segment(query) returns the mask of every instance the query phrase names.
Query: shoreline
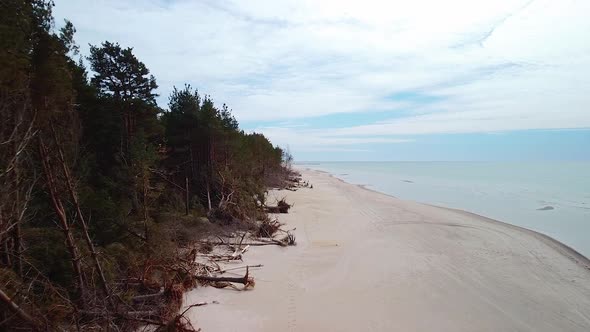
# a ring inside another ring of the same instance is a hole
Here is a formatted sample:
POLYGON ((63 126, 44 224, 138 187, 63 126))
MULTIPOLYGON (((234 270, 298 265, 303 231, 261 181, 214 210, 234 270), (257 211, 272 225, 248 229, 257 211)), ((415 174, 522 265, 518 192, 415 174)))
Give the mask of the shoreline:
POLYGON ((479 218, 491 223, 495 223, 501 226, 510 228, 522 232, 526 233, 538 239, 562 254, 576 263, 590 270, 590 259, 573 248, 548 235, 523 227, 515 225, 505 222, 460 209, 442 207, 430 204, 420 203, 441 209, 444 209, 452 211, 456 213, 465 214, 479 218))
POLYGON ((494 223, 517 230, 522 232, 526 232, 536 237, 540 240, 545 242, 554 249, 560 251, 565 256, 573 260, 579 264, 590 270, 590 259, 572 247, 548 235, 531 229, 488 217, 477 213, 458 208, 447 207, 421 202, 410 200, 406 200, 399 197, 370 188, 364 184, 353 184, 329 172, 306 167, 302 169, 309 172, 316 172, 325 174, 337 180, 350 185, 356 186, 363 190, 365 190, 399 200, 406 201, 451 211, 458 213, 470 215, 479 218, 483 219, 489 222, 494 223))
POLYGON ((257 284, 254 289, 242 292, 204 287, 187 293, 182 310, 194 303, 204 302, 217 303, 190 310, 186 315, 194 325, 206 331, 313 331, 317 330, 348 331, 368 330, 377 331, 401 330, 424 331, 494 331, 505 330, 528 331, 590 331, 590 271, 587 259, 559 242, 539 233, 467 212, 402 200, 380 192, 348 183, 328 173, 305 169, 301 175, 313 185, 314 189, 302 188, 296 191, 271 191, 268 199, 284 197, 294 205, 288 214, 276 215, 286 228, 296 228, 297 246, 285 248, 276 246, 252 248, 244 255, 243 265, 264 264, 262 268, 250 270, 257 284))

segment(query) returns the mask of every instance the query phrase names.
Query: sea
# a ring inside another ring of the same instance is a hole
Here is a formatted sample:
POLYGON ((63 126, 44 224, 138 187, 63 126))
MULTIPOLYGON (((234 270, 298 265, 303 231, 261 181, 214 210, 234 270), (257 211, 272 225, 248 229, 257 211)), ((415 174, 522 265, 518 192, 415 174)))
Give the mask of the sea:
POLYGON ((374 190, 400 198, 445 207, 460 209, 539 232, 549 236, 571 247, 585 256, 590 258, 590 161, 585 162, 315 162, 297 163, 299 167, 325 171, 349 183, 362 185, 374 190))

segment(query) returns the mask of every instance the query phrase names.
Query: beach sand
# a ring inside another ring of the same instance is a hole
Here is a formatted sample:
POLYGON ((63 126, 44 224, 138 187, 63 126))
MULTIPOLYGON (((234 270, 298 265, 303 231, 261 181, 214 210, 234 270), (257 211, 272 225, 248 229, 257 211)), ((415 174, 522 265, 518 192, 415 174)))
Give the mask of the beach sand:
POLYGON ((462 211, 436 207, 398 199, 343 182, 325 173, 303 170, 303 178, 313 184, 313 189, 302 188, 295 192, 286 191, 272 192, 270 197, 283 198, 294 204, 289 214, 278 216, 288 229, 296 227, 297 246, 284 248, 273 246, 251 248, 244 256, 244 264, 264 264, 262 268, 250 271, 257 283, 254 289, 241 292, 210 287, 198 288, 186 294, 184 305, 205 301, 218 303, 190 309, 187 314, 193 324, 204 331, 575 331, 590 331, 590 261, 560 243, 540 234, 462 211))

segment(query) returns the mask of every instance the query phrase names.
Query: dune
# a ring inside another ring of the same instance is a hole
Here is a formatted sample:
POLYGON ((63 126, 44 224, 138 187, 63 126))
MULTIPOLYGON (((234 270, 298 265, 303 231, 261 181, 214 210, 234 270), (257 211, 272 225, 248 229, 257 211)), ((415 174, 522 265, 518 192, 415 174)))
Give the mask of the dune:
POLYGON ((522 331, 590 331, 590 263, 587 258, 568 247, 544 235, 466 212, 421 204, 402 200, 346 183, 322 172, 303 170, 303 178, 313 184, 313 189, 302 188, 295 192, 282 191, 270 193, 279 198, 286 196, 294 205, 289 214, 278 216, 290 228, 296 227, 297 247, 253 247, 244 255, 244 264, 264 264, 262 268, 250 271, 256 280, 256 288, 248 291, 221 290, 210 287, 199 288, 187 293, 184 304, 218 301, 214 304, 190 309, 187 314, 193 324, 205 331, 522 331))

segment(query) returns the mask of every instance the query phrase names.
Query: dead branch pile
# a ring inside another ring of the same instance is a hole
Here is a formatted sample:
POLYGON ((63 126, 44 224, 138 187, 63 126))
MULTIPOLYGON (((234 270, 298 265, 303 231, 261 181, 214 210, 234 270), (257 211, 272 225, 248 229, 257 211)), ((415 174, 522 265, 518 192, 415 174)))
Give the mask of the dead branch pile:
MULTIPOLYGON (((117 300, 114 311, 108 308, 83 310, 81 313, 86 320, 99 322, 114 318, 120 321, 112 326, 124 326, 128 328, 137 328, 143 326, 153 326, 159 330, 192 331, 196 330, 184 316, 188 309, 208 303, 202 303, 190 306, 179 315, 184 292, 200 286, 211 286, 217 288, 227 288, 240 291, 255 287, 255 280, 250 274, 251 268, 259 268, 263 265, 249 265, 223 268, 221 264, 233 264, 241 262, 245 253, 253 246, 271 245, 284 246, 297 245, 293 230, 283 230, 280 222, 275 219, 265 219, 251 232, 238 232, 223 236, 216 236, 216 240, 204 241, 185 249, 170 261, 158 261, 146 262, 140 278, 132 278, 120 280, 112 287, 112 293, 117 300), (236 274, 239 270, 243 270, 243 274, 236 274), (124 320, 125 324, 119 322, 124 320)), ((288 205, 283 199, 278 202, 278 206, 288 205)))
POLYGON ((283 187, 279 188, 278 189, 278 190, 285 189, 291 191, 295 191, 300 188, 306 188, 313 189, 313 185, 308 182, 310 181, 303 181, 300 174, 296 173, 294 173, 285 180, 285 183, 283 187))
POLYGON ((291 246, 296 245, 296 242, 294 234, 289 231, 287 231, 287 233, 283 238, 279 240, 282 244, 284 246, 291 246))
POLYGON ((261 222, 257 229, 252 233, 244 232, 241 237, 234 235, 230 235, 228 240, 217 236, 217 240, 212 240, 202 241, 200 245, 211 246, 227 246, 234 253, 223 255, 208 255, 208 257, 216 261, 228 261, 240 259, 241 261, 241 255, 251 246, 266 246, 270 245, 287 246, 291 246, 296 245, 296 238, 293 232, 296 228, 289 230, 284 230, 279 227, 283 225, 274 220, 271 221, 265 221, 261 222), (239 245, 231 245, 232 238, 236 244, 239 238, 239 245), (283 236, 278 236, 278 234, 283 234, 283 236), (243 244, 244 249, 240 249, 243 244))
POLYGON ((249 245, 258 245, 275 244, 283 246, 288 246, 295 245, 296 243, 294 234, 290 231, 285 231, 281 229, 282 224, 275 219, 269 220, 271 219, 262 221, 257 229, 255 234, 258 239, 259 243, 252 243, 249 245), (275 234, 279 232, 286 235, 278 239, 275 238, 275 234))
MULTIPOLYGON (((169 262, 152 262, 146 266, 142 278, 122 280, 118 281, 116 290, 118 294, 134 294, 120 303, 116 312, 100 311, 87 311, 83 313, 88 317, 102 317, 106 315, 118 317, 118 319, 126 321, 127 325, 118 324, 130 328, 136 328, 147 325, 157 327, 156 331, 196 331, 184 315, 189 309, 198 306, 206 305, 208 303, 202 303, 191 305, 182 314, 177 314, 181 307, 184 292, 200 286, 212 286, 218 288, 224 288, 228 287, 237 290, 244 290, 254 287, 255 283, 249 272, 250 266, 223 270, 217 262, 224 260, 241 260, 242 255, 248 250, 248 246, 242 247, 244 235, 231 254, 212 255, 208 253, 213 250, 206 245, 193 248, 184 255, 180 255, 169 262), (227 271, 245 268, 245 275, 237 277, 223 276, 227 271), (233 284, 241 284, 241 288, 233 284), (204 261, 197 260, 204 257, 204 261)), ((228 247, 234 249, 233 245, 228 247)))
MULTIPOLYGON (((113 329, 134 330, 148 326, 157 331, 196 331, 185 316, 187 311, 177 314, 182 306, 183 294, 187 291, 200 286, 209 286, 242 291, 253 288, 256 282, 250 273, 253 268, 259 268, 263 265, 223 266, 220 264, 235 264, 241 262, 244 255, 251 246, 266 245, 289 246, 297 244, 292 230, 283 230, 278 220, 267 220, 258 224, 258 228, 251 232, 240 232, 218 237, 214 240, 204 241, 182 250, 169 260, 149 260, 143 263, 143 271, 135 276, 116 280, 106 285, 110 296, 102 301, 98 301, 92 297, 88 293, 81 303, 71 301, 58 290, 50 290, 55 298, 61 296, 63 304, 59 317, 47 317, 47 322, 42 320, 30 307, 23 308, 11 300, 10 295, 0 291, 0 301, 15 316, 33 331, 47 330, 52 319, 63 319, 70 316, 73 326, 78 326, 83 330, 94 330, 106 327, 113 329)), ((39 276, 36 287, 50 287, 51 283, 43 284, 44 276, 39 276)), ((201 303, 187 307, 187 309, 208 304, 201 303)))
POLYGON ((256 236, 259 237, 265 237, 270 238, 279 230, 282 225, 282 224, 277 221, 279 220, 274 219, 272 220, 264 220, 258 227, 256 231, 256 236))
MULTIPOLYGON (((218 257, 200 253, 207 252, 212 248, 198 246, 191 250, 185 249, 186 254, 179 254, 168 261, 145 261, 142 277, 132 277, 117 280, 109 285, 110 298, 98 301, 87 293, 82 302, 73 302, 63 295, 63 290, 50 289, 51 285, 41 274, 29 285, 14 285, 9 288, 47 287, 48 296, 59 298, 61 305, 53 310, 50 316, 44 318, 29 306, 24 308, 12 300, 12 296, 0 289, 0 308, 5 308, 30 331, 40 331, 51 330, 51 322, 56 320, 67 321, 69 316, 72 321, 72 326, 78 326, 78 330, 135 330, 149 325, 156 331, 197 331, 184 316, 189 308, 208 304, 202 303, 190 306, 179 315, 184 292, 199 286, 212 286, 218 288, 230 288, 236 290, 243 290, 253 288, 256 283, 250 273, 250 267, 261 267, 261 265, 234 267, 222 269, 218 263, 218 257), (225 275, 244 270, 244 274, 235 277, 225 275), (197 261, 198 256, 207 258, 202 262, 197 261)), ((223 248, 213 248, 219 250, 231 250, 225 257, 238 262, 250 246, 241 246, 246 233, 232 245, 224 244, 223 248)), ((3 275, 4 271, 0 271, 0 281, 8 280, 8 276, 3 275)))
POLYGON ((266 206, 265 211, 268 213, 288 213, 289 209, 293 206, 292 205, 287 203, 284 197, 283 199, 278 200, 276 206, 266 206))
POLYGON ((306 188, 313 189, 313 185, 307 181, 303 181, 300 173, 288 168, 284 168, 282 174, 275 174, 271 175, 271 179, 267 179, 267 186, 276 190, 284 190, 295 191, 300 188, 306 188))

